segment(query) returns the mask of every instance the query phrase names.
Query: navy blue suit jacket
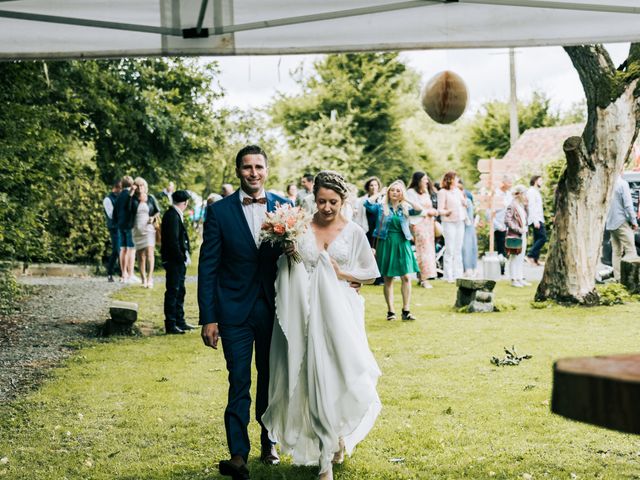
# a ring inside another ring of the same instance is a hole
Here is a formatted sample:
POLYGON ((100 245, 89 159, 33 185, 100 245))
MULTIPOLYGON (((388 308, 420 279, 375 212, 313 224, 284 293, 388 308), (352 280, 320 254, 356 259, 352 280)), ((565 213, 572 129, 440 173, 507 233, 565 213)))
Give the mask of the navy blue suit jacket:
MULTIPOLYGON (((202 244, 200 251, 198 275, 199 324, 217 323, 221 325, 239 325, 246 321, 261 289, 273 309, 275 301, 275 281, 277 270, 277 259, 282 253, 281 248, 272 246, 265 241, 257 248, 243 212, 239 191, 207 207, 202 244)), ((292 203, 285 199, 267 191, 267 211, 272 212, 278 204, 292 203)))

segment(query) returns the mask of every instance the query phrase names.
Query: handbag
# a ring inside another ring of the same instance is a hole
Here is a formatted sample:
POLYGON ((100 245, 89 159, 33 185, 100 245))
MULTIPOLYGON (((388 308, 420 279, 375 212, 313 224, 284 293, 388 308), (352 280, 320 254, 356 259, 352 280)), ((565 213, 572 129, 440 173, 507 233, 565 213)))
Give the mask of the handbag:
POLYGON ((515 250, 521 250, 522 248, 523 243, 522 238, 521 236, 510 236, 508 234, 505 240, 505 247, 506 249, 515 250))
POLYGON ((155 235, 156 243, 159 244, 161 243, 161 221, 159 216, 155 216, 154 215, 152 224, 155 230, 155 235))

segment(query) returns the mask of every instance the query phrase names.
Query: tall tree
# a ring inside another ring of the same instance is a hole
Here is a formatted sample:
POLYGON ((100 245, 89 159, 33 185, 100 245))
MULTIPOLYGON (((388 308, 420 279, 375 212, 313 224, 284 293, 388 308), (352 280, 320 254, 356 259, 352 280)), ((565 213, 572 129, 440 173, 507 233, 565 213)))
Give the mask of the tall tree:
POLYGON ((351 118, 349 135, 362 150, 362 160, 366 166, 365 174, 373 174, 389 179, 410 174, 412 168, 403 145, 400 124, 401 118, 395 108, 399 98, 407 84, 404 78, 406 67, 398 58, 398 53, 357 53, 351 54, 332 54, 315 63, 315 74, 309 78, 301 81, 302 93, 294 96, 281 96, 272 104, 271 113, 275 123, 283 127, 291 147, 295 150, 303 140, 299 138, 300 133, 316 122, 320 124, 331 118, 344 119, 351 118))
POLYGON ((567 47, 565 49, 578 73, 586 95, 588 112, 587 124, 581 137, 571 137, 565 141, 564 148, 567 164, 556 191, 556 212, 554 231, 542 280, 536 292, 536 300, 553 299, 557 301, 590 305, 598 303, 598 296, 595 290, 595 272, 600 250, 606 212, 617 175, 630 155, 640 127, 640 44, 631 44, 628 58, 617 70, 603 45, 567 47))

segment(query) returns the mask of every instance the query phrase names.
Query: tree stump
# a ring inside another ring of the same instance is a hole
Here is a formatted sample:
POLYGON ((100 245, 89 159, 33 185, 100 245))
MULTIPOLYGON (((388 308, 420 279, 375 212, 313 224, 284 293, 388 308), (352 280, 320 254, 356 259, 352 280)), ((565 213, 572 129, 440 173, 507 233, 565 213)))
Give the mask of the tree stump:
POLYGON ((636 257, 628 260, 623 259, 621 262, 620 275, 620 283, 625 286, 630 293, 640 293, 640 257, 636 257))
POLYGON ((640 434, 640 362, 640 354, 603 356, 563 359, 554 363, 554 376, 551 411, 571 419, 623 432, 640 434))
POLYGON ((458 288, 455 308, 461 308, 466 307, 466 311, 470 313, 482 312, 486 313, 495 311, 493 302, 494 296, 493 292, 496 282, 492 280, 481 280, 459 279, 455 282, 458 288))
POLYGON ((105 336, 118 335, 133 335, 137 332, 134 324, 137 320, 138 312, 138 306, 136 303, 128 302, 114 301, 110 308, 110 312, 111 318, 107 320, 102 331, 105 336))

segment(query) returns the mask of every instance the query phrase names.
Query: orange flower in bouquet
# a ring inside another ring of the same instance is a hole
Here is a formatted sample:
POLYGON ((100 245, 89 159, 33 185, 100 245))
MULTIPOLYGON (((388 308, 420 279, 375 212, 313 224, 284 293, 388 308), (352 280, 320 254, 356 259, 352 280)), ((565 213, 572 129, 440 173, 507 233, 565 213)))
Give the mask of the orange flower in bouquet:
MULTIPOLYGON (((278 245, 284 248, 292 244, 295 244, 308 227, 312 218, 305 210, 300 207, 293 207, 288 204, 280 205, 272 212, 267 213, 267 218, 261 227, 260 240, 265 241, 275 246, 278 245)), ((289 256, 289 259, 297 263, 302 260, 299 252, 295 252, 289 256)))

